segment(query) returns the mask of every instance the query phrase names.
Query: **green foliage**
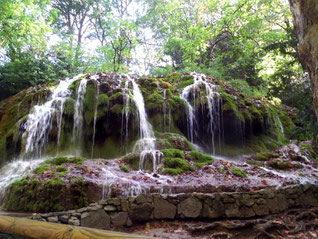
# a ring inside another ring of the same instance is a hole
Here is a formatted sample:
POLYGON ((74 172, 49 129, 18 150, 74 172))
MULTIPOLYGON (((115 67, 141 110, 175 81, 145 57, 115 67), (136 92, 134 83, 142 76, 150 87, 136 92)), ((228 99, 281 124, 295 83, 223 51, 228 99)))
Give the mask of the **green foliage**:
POLYGON ((47 164, 44 164, 40 166, 33 171, 37 174, 41 174, 45 171, 49 169, 50 169, 51 166, 47 164))
POLYGON ((56 167, 56 171, 59 172, 64 172, 68 170, 64 167, 59 165, 59 166, 56 167))
POLYGON ((171 158, 180 158, 184 159, 185 157, 184 153, 183 151, 178 149, 173 148, 171 149, 165 149, 160 151, 164 154, 164 157, 171 158))
POLYGON ((211 156, 207 155, 197 151, 194 150, 190 152, 190 156, 191 160, 193 160, 195 162, 201 162, 199 163, 210 161, 208 162, 212 161, 210 162, 217 160, 211 156))
POLYGON ((244 178, 248 177, 247 176, 247 174, 240 168, 234 167, 230 167, 231 172, 236 176, 244 178))
POLYGON ((121 171, 129 173, 127 172, 131 171, 129 169, 129 167, 122 165, 119 166, 121 171))
POLYGON ((184 172, 189 171, 191 168, 187 161, 185 159, 181 158, 166 158, 165 156, 164 161, 164 166, 167 168, 181 169, 183 173, 184 172))
POLYGON ((64 163, 68 162, 68 157, 58 157, 53 159, 49 161, 48 162, 48 163, 58 165, 60 165, 64 163))
POLYGON ((259 153, 258 153, 252 156, 253 159, 259 161, 266 161, 274 157, 275 157, 275 155, 271 153, 267 152, 261 152, 259 153))

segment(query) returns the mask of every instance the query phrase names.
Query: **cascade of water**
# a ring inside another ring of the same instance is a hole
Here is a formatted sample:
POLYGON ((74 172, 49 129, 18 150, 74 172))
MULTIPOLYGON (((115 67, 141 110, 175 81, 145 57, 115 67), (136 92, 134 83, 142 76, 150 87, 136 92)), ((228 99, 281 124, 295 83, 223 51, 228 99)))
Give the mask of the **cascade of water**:
POLYGON ((281 132, 285 138, 284 128, 282 123, 279 117, 277 115, 276 119, 279 125, 281 132))
POLYGON ((78 76, 68 79, 60 81, 58 86, 53 90, 51 95, 48 101, 41 105, 35 105, 33 111, 29 114, 26 122, 24 126, 25 127, 25 131, 22 136, 23 139, 25 139, 25 155, 33 154, 33 156, 41 156, 42 151, 47 143, 49 134, 52 127, 52 121, 53 117, 57 111, 58 103, 62 104, 66 98, 70 96, 71 92, 67 89, 74 81, 78 79, 82 75, 78 75, 78 76))
POLYGON ((87 78, 86 80, 85 78, 81 80, 79 86, 77 90, 77 97, 76 102, 74 108, 74 121, 73 130, 72 141, 75 142, 80 139, 82 138, 83 118, 84 98, 86 92, 87 78))
POLYGON ((97 119, 98 101, 99 89, 99 85, 100 85, 98 81, 96 80, 97 85, 96 94, 96 99, 94 111, 93 128, 93 132, 92 145, 91 154, 91 158, 93 158, 94 154, 95 139, 96 133, 96 125, 97 119))
POLYGON ((0 202, 1 202, 7 187, 15 181, 22 178, 30 173, 35 169, 37 168, 39 164, 46 160, 42 158, 43 159, 36 159, 27 161, 23 160, 16 160, 11 162, 0 168, 0 202))
POLYGON ((125 150, 127 153, 127 148, 126 146, 128 142, 128 138, 129 130, 128 132, 129 114, 129 107, 130 99, 129 82, 131 82, 127 80, 125 83, 124 91, 123 93, 123 97, 124 107, 122 111, 122 135, 124 135, 124 140, 125 150))
MULTIPOLYGON (((143 96, 138 85, 132 77, 126 76, 127 80, 125 84, 124 94, 127 94, 126 98, 126 105, 124 109, 125 116, 128 115, 129 109, 129 84, 132 84, 132 90, 131 94, 137 110, 139 120, 139 124, 140 138, 136 143, 133 150, 136 152, 140 152, 140 159, 139 166, 140 170, 144 170, 145 161, 147 157, 151 157, 153 161, 153 172, 157 172, 160 161, 162 154, 159 150, 156 150, 155 143, 155 138, 153 130, 151 125, 148 120, 148 117, 145 110, 145 106, 143 96)), ((129 127, 126 125, 126 131, 129 127)), ((126 124, 128 120, 126 119, 126 124)))
POLYGON ((208 130, 211 135, 211 140, 213 155, 215 152, 215 133, 218 133, 219 139, 219 144, 221 140, 221 105, 222 104, 220 95, 217 90, 217 86, 207 81, 205 75, 193 73, 191 74, 194 78, 194 83, 184 88, 180 96, 181 98, 185 100, 188 111, 187 112, 187 120, 189 136, 191 142, 194 143, 195 137, 196 135, 197 121, 195 113, 197 109, 196 108, 196 101, 199 99, 202 106, 203 104, 201 95, 196 96, 196 91, 200 86, 204 86, 206 93, 205 97, 207 102, 208 110, 209 125, 208 130), (191 104, 190 94, 192 94, 192 98, 193 104, 191 104))
POLYGON ((65 104, 64 98, 62 101, 61 99, 60 106, 60 111, 58 116, 57 117, 58 134, 57 141, 57 149, 59 149, 60 143, 61 132, 62 126, 62 119, 64 108, 64 102, 65 104))

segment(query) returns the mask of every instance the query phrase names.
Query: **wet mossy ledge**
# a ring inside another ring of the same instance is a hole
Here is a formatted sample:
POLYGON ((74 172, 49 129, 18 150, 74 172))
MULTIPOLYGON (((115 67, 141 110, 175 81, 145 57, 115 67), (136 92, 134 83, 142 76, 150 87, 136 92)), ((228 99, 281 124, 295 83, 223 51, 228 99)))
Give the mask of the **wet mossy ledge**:
MULTIPOLYGON (((32 158, 45 155, 52 156, 58 154, 62 156, 76 153, 80 156, 98 158, 116 158, 131 152, 135 143, 139 138, 139 120, 131 93, 128 98, 128 116, 127 123, 123 121, 125 106, 125 91, 124 86, 128 76, 109 73, 99 73, 97 74, 87 74, 80 77, 69 86, 70 93, 64 102, 63 112, 58 112, 53 116, 46 145, 41 151, 41 155, 24 154, 26 145, 25 126, 28 116, 34 109, 34 105, 41 105, 50 98, 51 92, 58 85, 40 86, 23 91, 10 98, 0 102, 0 149, 2 153, 0 157, 0 165, 22 155, 32 158), (82 136, 75 144, 73 139, 74 127, 74 117, 77 97, 80 83, 83 79, 87 80, 86 92, 84 96, 83 107, 83 126, 82 136), (61 115, 61 122, 59 122, 59 115, 61 115)), ((293 110, 285 106, 277 106, 261 99, 250 98, 228 85, 208 76, 203 77, 205 81, 216 86, 217 91, 220 96, 221 109, 215 109, 220 116, 220 125, 213 125, 216 132, 213 140, 206 130, 212 127, 209 124, 209 103, 207 99, 207 91, 200 86, 191 91, 189 97, 193 102, 195 109, 194 113, 198 123, 195 128, 196 132, 191 144, 188 123, 188 111, 185 100, 181 96, 183 90, 194 83, 194 76, 189 73, 174 73, 164 78, 142 77, 132 76, 140 88, 144 99, 146 112, 157 138, 156 145, 157 149, 180 149, 186 151, 194 150, 192 143, 201 147, 203 151, 211 154, 212 142, 215 146, 215 154, 233 156, 245 153, 261 152, 274 149, 286 143, 294 127, 293 118, 293 110), (179 140, 183 137, 188 140, 179 140)), ((198 165, 204 162, 194 162, 198 165)))

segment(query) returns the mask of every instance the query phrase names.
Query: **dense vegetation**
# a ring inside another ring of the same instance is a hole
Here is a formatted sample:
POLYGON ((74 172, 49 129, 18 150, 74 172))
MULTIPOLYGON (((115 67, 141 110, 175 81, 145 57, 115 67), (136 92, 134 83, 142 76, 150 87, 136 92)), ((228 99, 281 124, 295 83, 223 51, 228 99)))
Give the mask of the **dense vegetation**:
POLYGON ((103 72, 132 72, 157 76, 166 76, 175 71, 183 72, 190 71, 202 72, 229 83, 249 96, 266 98, 276 103, 283 103, 298 108, 298 124, 293 134, 303 140, 310 138, 315 131, 315 119, 311 104, 311 96, 308 75, 303 69, 299 61, 297 50, 297 40, 288 3, 283 0, 222 1, 218 0, 196 1, 149 0, 145 1, 131 0, 80 0, 76 1, 66 0, 0 0, 0 100, 8 97, 28 87, 48 83, 52 80, 80 73, 103 72))

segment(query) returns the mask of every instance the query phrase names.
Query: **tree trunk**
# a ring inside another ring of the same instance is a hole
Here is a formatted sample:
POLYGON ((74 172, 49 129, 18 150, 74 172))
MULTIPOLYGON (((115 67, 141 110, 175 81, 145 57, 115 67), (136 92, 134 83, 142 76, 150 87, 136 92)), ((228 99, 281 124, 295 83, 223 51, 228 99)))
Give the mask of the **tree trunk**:
POLYGON ((292 12, 295 27, 299 42, 299 55, 303 65, 309 73, 311 80, 311 86, 313 98, 313 104, 317 120, 318 120, 318 0, 289 0, 290 4, 290 8, 292 12))

